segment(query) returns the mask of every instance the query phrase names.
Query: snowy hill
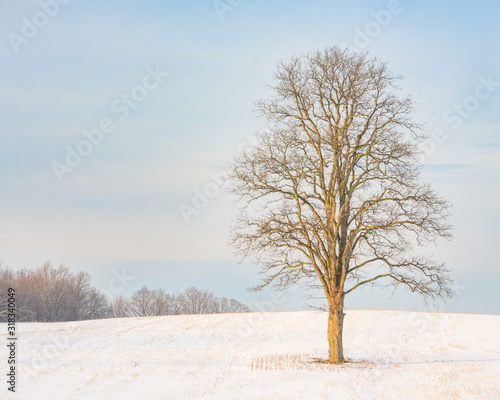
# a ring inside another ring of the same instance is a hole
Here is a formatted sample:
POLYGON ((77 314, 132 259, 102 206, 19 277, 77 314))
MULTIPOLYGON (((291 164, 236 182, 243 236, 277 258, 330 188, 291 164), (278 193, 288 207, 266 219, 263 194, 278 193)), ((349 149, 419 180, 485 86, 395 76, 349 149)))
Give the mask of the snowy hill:
MULTIPOLYGON (((6 379, 2 379, 1 398, 45 400, 90 399, 366 399, 500 399, 500 316, 359 310, 346 312, 344 344, 345 355, 353 361, 340 367, 313 362, 327 356, 326 330, 327 314, 320 311, 201 315, 114 319, 66 323, 34 323, 18 324, 16 394, 8 393, 6 379)), ((6 377, 8 348, 2 343, 0 355, 2 376, 6 377)), ((0 324, 2 342, 7 342, 7 325, 0 324)))

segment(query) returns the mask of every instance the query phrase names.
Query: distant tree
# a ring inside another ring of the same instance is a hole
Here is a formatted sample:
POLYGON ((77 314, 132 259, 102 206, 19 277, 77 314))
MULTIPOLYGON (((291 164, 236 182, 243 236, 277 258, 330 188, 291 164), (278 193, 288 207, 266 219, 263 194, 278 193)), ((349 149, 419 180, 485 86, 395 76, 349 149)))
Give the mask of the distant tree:
POLYGON ((251 311, 249 307, 246 305, 234 299, 230 299, 229 302, 230 302, 229 311, 226 311, 232 313, 249 312, 251 311))
POLYGON ((250 312, 249 307, 241 303, 234 299, 228 299, 224 297, 220 298, 216 298, 214 304, 214 308, 216 313, 233 313, 246 312, 250 312))
POLYGON ((234 299, 220 298, 216 297, 213 293, 193 287, 188 287, 184 292, 179 295, 174 295, 166 293, 163 289, 155 289, 151 290, 144 286, 133 294, 130 299, 119 297, 115 299, 111 302, 111 315, 115 317, 172 315, 183 314, 201 314, 222 313, 245 312, 250 311, 248 307, 234 299))
POLYGON ((156 294, 154 298, 155 304, 159 312, 159 315, 176 315, 180 313, 180 308, 177 296, 174 294, 165 293, 164 289, 156 289, 156 294))
MULTIPOLYGON (((145 286, 138 290, 129 298, 122 296, 110 300, 100 291, 91 285, 90 275, 84 272, 72 273, 69 268, 63 265, 55 268, 50 263, 46 263, 40 267, 33 270, 24 269, 17 271, 7 268, 0 267, 0 292, 7 294, 8 287, 13 287, 16 291, 16 321, 54 322, 98 319, 111 317, 118 318, 185 314, 243 312, 249 311, 248 307, 233 299, 219 298, 210 292, 190 287, 179 296, 167 293, 162 289, 149 289, 145 286)), ((7 315, 7 296, 2 296, 0 300, 0 322, 5 322, 7 315)))
POLYGON ((133 294, 129 302, 129 306, 130 312, 132 316, 150 316, 155 315, 155 311, 153 307, 153 299, 152 292, 148 288, 144 286, 133 294))
POLYGON ((114 318, 119 318, 130 317, 131 315, 129 300, 122 296, 119 296, 111 301, 110 304, 110 310, 111 308, 110 316, 114 318))
POLYGON ((0 322, 6 322, 8 313, 8 298, 7 294, 9 288, 15 288, 15 311, 16 321, 25 321, 30 319, 31 314, 26 307, 26 299, 22 295, 22 291, 14 284, 15 278, 15 273, 9 268, 2 268, 0 264, 0 294, 1 292, 0 301, 0 322))
POLYGON ((389 72, 387 64, 367 55, 333 47, 278 63, 272 97, 257 104, 258 109, 271 122, 269 132, 258 135, 258 144, 235 157, 231 174, 233 185, 230 189, 241 199, 241 210, 235 224, 233 243, 243 258, 249 258, 262 267, 263 281, 256 289, 271 285, 280 290, 297 281, 323 289, 329 312, 328 327, 329 363, 344 362, 342 339, 345 296, 360 287, 378 282, 404 286, 429 298, 445 298, 452 295, 451 282, 445 266, 414 252, 414 246, 433 242, 440 237, 451 238, 451 228, 446 222, 449 204, 441 198, 426 184, 419 181, 418 150, 419 126, 411 120, 412 102, 410 98, 398 97, 395 93, 398 78, 389 72))
POLYGON ((68 295, 65 320, 84 320, 105 318, 109 316, 111 312, 108 300, 104 295, 90 284, 91 279, 89 274, 84 272, 80 272, 75 275, 72 275, 68 283, 68 295))
POLYGON ((128 311, 130 316, 149 316, 172 315, 178 313, 178 305, 175 296, 168 294, 162 289, 155 289, 151 290, 144 286, 133 294, 131 298, 128 302, 128 311))
POLYGON ((8 276, 7 280, 5 280, 5 275, 0 277, 0 282, 4 282, 5 287, 10 287, 15 289, 16 297, 16 321, 22 322, 23 321, 34 321, 34 311, 32 305, 34 297, 34 293, 31 289, 30 281, 26 269, 15 272, 8 268, 5 269, 0 269, 0 271, 6 272, 8 276))
POLYGON ((100 319, 107 318, 111 316, 111 310, 110 306, 109 301, 105 295, 97 289, 93 287, 91 287, 86 290, 85 294, 81 300, 79 308, 80 311, 76 320, 87 320, 100 319))
POLYGON ((216 308, 215 305, 216 298, 213 293, 193 287, 188 287, 178 298, 180 314, 206 314, 215 313, 216 308))
POLYGON ((43 266, 28 274, 34 296, 32 306, 34 313, 34 317, 36 321, 50 322, 70 320, 71 315, 72 290, 72 277, 68 267, 62 265, 56 269, 49 263, 45 263, 43 266))
POLYGON ((0 269, 0 287, 13 287, 16 292, 16 308, 18 316, 18 321, 32 321, 45 322, 68 321, 102 318, 108 317, 111 311, 106 297, 98 290, 90 285, 90 274, 82 272, 75 274, 70 271, 68 267, 62 265, 56 269, 50 263, 46 263, 40 267, 34 270, 25 269, 15 272, 9 269, 0 269))

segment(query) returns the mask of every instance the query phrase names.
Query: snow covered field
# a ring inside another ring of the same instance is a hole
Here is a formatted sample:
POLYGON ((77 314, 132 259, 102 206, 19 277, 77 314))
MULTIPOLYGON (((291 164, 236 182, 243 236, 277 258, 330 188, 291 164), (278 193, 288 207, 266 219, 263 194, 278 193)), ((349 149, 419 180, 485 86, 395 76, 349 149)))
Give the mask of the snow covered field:
POLYGON ((0 324, 1 339, 0 362, 3 379, 0 387, 1 399, 57 400, 82 399, 330 399, 500 399, 500 316, 360 310, 346 312, 344 339, 345 356, 353 361, 340 367, 314 362, 315 358, 325 358, 327 354, 326 332, 327 314, 315 311, 177 316, 102 320, 67 323, 34 323, 18 324, 16 393, 12 395, 7 390, 6 374, 7 370, 6 324, 0 324))

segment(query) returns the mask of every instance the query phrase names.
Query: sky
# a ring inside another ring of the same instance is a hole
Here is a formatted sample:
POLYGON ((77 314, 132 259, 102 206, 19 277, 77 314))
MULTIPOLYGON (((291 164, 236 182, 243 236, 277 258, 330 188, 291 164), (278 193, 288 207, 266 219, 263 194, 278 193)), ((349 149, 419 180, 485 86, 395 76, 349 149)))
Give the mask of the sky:
POLYGON ((233 198, 221 188, 220 180, 230 159, 268 124, 253 111, 256 100, 268 97, 277 61, 329 46, 347 46, 387 61, 392 72, 403 76, 401 95, 411 95, 416 103, 414 120, 426 125, 422 177, 453 204, 454 239, 428 248, 428 253, 445 262, 456 279, 457 298, 447 304, 427 305, 416 295, 406 291, 366 288, 347 297, 345 307, 500 314, 498 245, 500 153, 500 27, 498 23, 500 4, 494 1, 460 2, 444 1, 270 1, 253 0, 153 1, 104 1, 48 0, 16 2, 0 0, 0 256, 3 266, 32 269, 48 261, 91 273, 94 284, 110 296, 129 295, 144 285, 176 292, 193 285, 221 296, 233 297, 260 311, 300 310, 322 303, 307 297, 319 295, 296 286, 283 293, 247 291, 261 279, 256 266, 239 262, 228 243, 234 210, 233 198))

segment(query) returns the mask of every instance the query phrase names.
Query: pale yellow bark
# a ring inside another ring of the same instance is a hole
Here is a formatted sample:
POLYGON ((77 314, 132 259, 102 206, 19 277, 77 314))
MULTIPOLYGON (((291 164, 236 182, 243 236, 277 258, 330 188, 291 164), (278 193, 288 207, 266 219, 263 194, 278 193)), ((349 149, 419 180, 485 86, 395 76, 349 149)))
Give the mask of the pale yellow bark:
POLYGON ((342 336, 343 328, 343 324, 344 314, 342 305, 330 307, 329 311, 328 328, 327 333, 327 337, 329 348, 329 357, 328 362, 336 364, 344 362, 343 347, 342 336))

